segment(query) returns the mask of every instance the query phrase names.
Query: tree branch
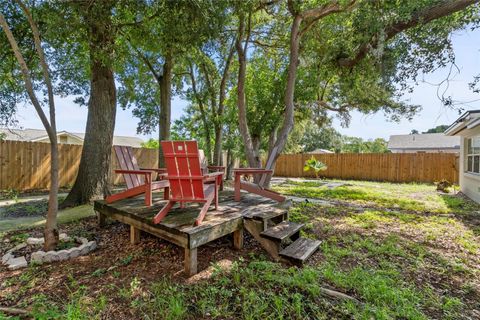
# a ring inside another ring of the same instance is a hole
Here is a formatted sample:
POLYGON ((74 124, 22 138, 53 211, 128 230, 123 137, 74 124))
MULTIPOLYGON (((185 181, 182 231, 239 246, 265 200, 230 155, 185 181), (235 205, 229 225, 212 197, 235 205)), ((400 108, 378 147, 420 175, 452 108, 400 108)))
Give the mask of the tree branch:
POLYGON ((301 12, 300 15, 302 19, 306 21, 306 26, 300 31, 299 36, 301 37, 309 30, 310 30, 317 21, 331 14, 348 11, 352 10, 356 5, 356 0, 352 0, 347 6, 343 7, 336 2, 328 4, 301 12))
MULTIPOLYGON (((439 4, 420 10, 412 15, 411 19, 404 21, 400 21, 389 26, 384 30, 385 34, 385 40, 388 40, 392 38, 396 35, 406 30, 417 26, 422 23, 426 24, 432 21, 462 10, 473 4, 479 3, 479 0, 444 0, 439 4)), ((339 58, 337 61, 337 65, 341 67, 353 67, 363 59, 369 53, 371 49, 378 47, 379 44, 377 35, 373 35, 370 41, 361 45, 360 46, 355 56, 351 58, 339 58)))
POLYGON ((15 0, 19 5, 26 16, 32 30, 34 40, 35 48, 39 57, 39 61, 41 66, 44 78, 45 83, 47 87, 49 108, 50 118, 50 128, 46 128, 51 143, 56 143, 57 140, 56 131, 55 106, 53 89, 50 77, 49 70, 41 43, 40 34, 38 29, 29 10, 21 0, 15 0))
POLYGON ((3 28, 7 38, 11 46, 15 56, 20 66, 21 71, 24 78, 25 85, 29 96, 32 103, 39 116, 42 123, 47 131, 51 130, 50 124, 42 108, 40 103, 35 94, 32 80, 30 76, 30 71, 19 48, 17 43, 2 13, 0 13, 0 26, 3 28))

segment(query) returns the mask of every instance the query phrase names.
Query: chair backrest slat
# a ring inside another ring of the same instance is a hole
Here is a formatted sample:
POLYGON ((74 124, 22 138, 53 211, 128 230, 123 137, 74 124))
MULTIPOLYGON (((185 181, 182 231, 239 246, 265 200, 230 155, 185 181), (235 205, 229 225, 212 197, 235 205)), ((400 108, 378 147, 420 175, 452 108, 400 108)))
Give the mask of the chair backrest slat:
POLYGON ((163 141, 161 142, 167 170, 167 177, 170 183, 170 187, 172 195, 172 200, 185 200, 190 199, 199 200, 204 199, 203 180, 203 174, 200 162, 200 155, 196 141, 163 141))
MULTIPOLYGON (((120 167, 123 170, 139 170, 138 163, 133 153, 133 148, 126 146, 114 146, 115 153, 120 167)), ((144 180, 143 176, 134 174, 123 174, 128 189, 139 186, 144 184, 144 180)))

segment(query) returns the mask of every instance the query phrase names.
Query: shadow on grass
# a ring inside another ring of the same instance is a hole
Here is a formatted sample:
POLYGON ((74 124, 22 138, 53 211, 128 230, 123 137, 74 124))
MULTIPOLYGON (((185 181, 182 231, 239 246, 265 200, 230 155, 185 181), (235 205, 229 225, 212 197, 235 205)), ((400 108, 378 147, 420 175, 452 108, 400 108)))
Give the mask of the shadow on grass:
POLYGON ((480 236, 480 205, 472 200, 461 194, 454 195, 446 194, 441 194, 440 197, 455 216, 455 219, 459 220, 474 233, 475 236, 480 236))
MULTIPOLYGON (((6 232, 43 226, 46 222, 44 217, 40 216, 35 217, 24 217, 8 219, 0 219, 0 234, 6 232)), ((59 224, 66 223, 95 215, 92 205, 83 205, 76 207, 59 211, 57 218, 59 224)))

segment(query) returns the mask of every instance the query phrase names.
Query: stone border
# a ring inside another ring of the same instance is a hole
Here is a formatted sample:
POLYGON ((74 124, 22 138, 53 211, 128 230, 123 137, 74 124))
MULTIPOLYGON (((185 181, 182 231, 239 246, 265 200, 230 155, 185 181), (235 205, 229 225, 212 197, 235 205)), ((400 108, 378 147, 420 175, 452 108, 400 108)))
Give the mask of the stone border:
MULTIPOLYGON (((89 253, 97 248, 97 244, 96 241, 88 241, 88 239, 81 237, 75 237, 74 240, 82 245, 65 250, 53 251, 45 252, 41 250, 32 253, 29 263, 40 264, 66 260, 78 257, 89 253)), ((26 242, 20 244, 9 250, 2 258, 2 263, 8 266, 8 270, 16 270, 27 266, 28 264, 25 256, 15 257, 13 252, 24 248, 28 245, 39 245, 44 243, 44 238, 35 238, 31 237, 26 240, 26 242)), ((59 235, 59 240, 65 242, 73 240, 72 238, 63 233, 59 235)))

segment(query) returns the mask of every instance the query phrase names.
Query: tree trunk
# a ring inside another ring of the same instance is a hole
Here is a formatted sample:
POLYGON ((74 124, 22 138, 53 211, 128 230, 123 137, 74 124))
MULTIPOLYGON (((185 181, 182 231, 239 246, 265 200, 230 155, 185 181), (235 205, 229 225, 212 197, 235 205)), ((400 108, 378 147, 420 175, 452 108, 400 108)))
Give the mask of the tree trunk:
POLYGON ((45 251, 55 250, 59 237, 57 222, 58 204, 59 171, 59 159, 58 146, 55 131, 55 139, 50 141, 50 154, 51 158, 50 163, 50 187, 48 205, 48 209, 47 213, 45 226, 44 231, 44 240, 45 238, 44 247, 45 251))
POLYGON ((217 112, 216 117, 216 121, 214 121, 215 142, 214 149, 214 156, 213 161, 214 165, 220 166, 223 165, 223 128, 223 120, 224 106, 226 94, 226 86, 229 74, 230 67, 232 62, 235 50, 235 42, 233 42, 229 51, 229 53, 225 62, 225 66, 222 75, 219 91, 219 99, 217 112))
POLYGON ((231 180, 232 178, 232 172, 234 164, 234 158, 233 160, 232 150, 229 148, 227 151, 227 159, 226 176, 226 180, 231 180))
POLYGON ((88 105, 88 113, 85 136, 79 168, 76 180, 72 189, 61 207, 73 206, 83 204, 100 197, 109 194, 109 183, 113 137, 116 112, 116 91, 112 62, 114 51, 115 34, 111 31, 114 29, 111 18, 112 1, 99 1, 82 12, 87 26, 89 41, 90 59, 91 81, 90 97, 88 105))
MULTIPOLYGON (((205 134, 204 138, 205 138, 206 149, 205 152, 206 158, 208 163, 211 163, 211 159, 212 149, 211 144, 210 125, 207 118, 207 114, 204 106, 203 101, 197 90, 196 81, 194 71, 193 64, 190 64, 190 76, 192 84, 192 90, 197 101, 205 134)), ((213 105, 212 108, 216 108, 213 105)), ((206 69, 205 72, 206 74, 206 69)))
MULTIPOLYGON (((294 19, 291 30, 289 63, 284 101, 285 105, 284 122, 278 134, 274 147, 268 157, 266 169, 274 170, 276 161, 283 150, 287 141, 289 134, 293 128, 294 122, 294 96, 296 76, 299 56, 300 27, 302 19, 298 14, 294 19)), ((268 186, 271 180, 271 176, 268 177, 263 185, 268 186)))
POLYGON ((222 166, 223 164, 223 150, 222 145, 223 135, 223 131, 222 124, 220 123, 215 123, 214 134, 215 138, 214 147, 213 164, 217 166, 222 166))
POLYGON ((246 73, 246 63, 247 47, 249 40, 249 31, 244 41, 245 26, 244 16, 243 18, 242 14, 239 18, 239 34, 236 42, 236 46, 239 64, 237 86, 237 99, 239 123, 239 130, 242 136, 244 144, 246 158, 249 166, 252 167, 257 167, 260 160, 258 153, 256 153, 249 130, 247 120, 247 111, 245 91, 246 73), (242 47, 242 41, 246 42, 242 47))
MULTIPOLYGON (((168 51, 165 57, 165 62, 164 62, 162 75, 160 83, 160 106, 159 129, 159 143, 163 140, 170 140, 171 111, 171 97, 172 75, 173 63, 174 65, 173 57, 171 51, 168 51)), ((159 148, 159 167, 161 168, 165 167, 165 162, 162 148, 160 143, 159 148)))
POLYGON ((274 128, 273 128, 269 135, 268 146, 268 158, 272 152, 274 148, 276 140, 277 140, 277 132, 278 128, 276 127, 274 128))

